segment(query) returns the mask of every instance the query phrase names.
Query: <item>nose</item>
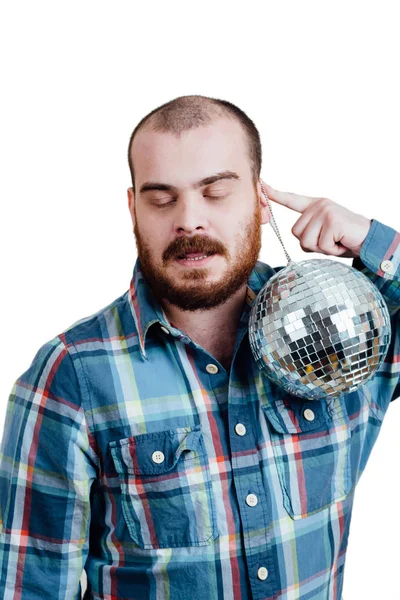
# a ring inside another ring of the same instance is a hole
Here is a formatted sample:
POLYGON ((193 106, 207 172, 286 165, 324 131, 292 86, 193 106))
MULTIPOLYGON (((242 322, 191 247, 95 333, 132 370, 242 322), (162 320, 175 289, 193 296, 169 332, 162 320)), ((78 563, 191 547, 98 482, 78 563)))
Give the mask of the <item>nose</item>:
POLYGON ((207 229, 207 221, 206 208, 202 202, 202 198, 195 194, 178 197, 175 213, 175 219, 174 228, 177 233, 189 233, 207 229))

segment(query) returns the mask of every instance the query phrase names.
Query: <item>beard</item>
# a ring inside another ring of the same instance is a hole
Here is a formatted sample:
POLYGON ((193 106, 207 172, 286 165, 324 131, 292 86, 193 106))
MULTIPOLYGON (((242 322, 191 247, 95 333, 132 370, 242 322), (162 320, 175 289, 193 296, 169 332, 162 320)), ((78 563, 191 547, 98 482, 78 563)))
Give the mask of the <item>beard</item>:
POLYGON ((142 272, 158 302, 162 305, 164 300, 184 311, 208 310, 223 304, 246 283, 257 261, 261 247, 261 230, 262 226, 261 209, 257 199, 254 212, 251 220, 244 229, 243 233, 238 233, 236 247, 236 255, 233 261, 230 253, 221 242, 205 235, 184 236, 175 239, 164 252, 162 260, 163 266, 159 266, 154 259, 150 246, 141 236, 137 223, 136 207, 134 207, 135 214, 134 231, 139 261, 142 272), (195 268, 183 267, 181 273, 174 278, 169 276, 165 268, 169 261, 173 261, 179 256, 190 252, 212 253, 219 254, 226 259, 228 266, 218 281, 211 282, 207 281, 208 274, 212 266, 204 268, 195 268))

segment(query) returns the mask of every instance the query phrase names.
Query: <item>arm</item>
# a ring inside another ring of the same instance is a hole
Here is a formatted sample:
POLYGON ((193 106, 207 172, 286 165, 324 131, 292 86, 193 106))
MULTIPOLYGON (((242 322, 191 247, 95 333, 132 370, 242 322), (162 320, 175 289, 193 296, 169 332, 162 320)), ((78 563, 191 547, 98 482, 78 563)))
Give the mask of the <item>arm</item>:
POLYGON ((88 552, 90 517, 90 487, 97 475, 96 466, 97 458, 89 444, 89 434, 81 401, 79 386, 72 359, 58 335, 39 349, 30 366, 15 382, 9 397, 0 454, 0 598, 26 600, 78 600, 81 590, 80 579, 88 552))
POLYGON ((324 254, 353 258, 353 267, 363 272, 375 285, 380 291, 386 302, 390 313, 392 330, 391 343, 383 363, 372 379, 367 383, 368 389, 382 406, 400 396, 400 265, 400 234, 391 228, 377 221, 353 212, 328 198, 307 196, 275 190, 260 179, 261 188, 264 194, 263 205, 270 199, 301 214, 292 228, 292 233, 299 239, 302 249, 307 252, 320 252, 324 254))
POLYGON ((380 399, 380 403, 387 404, 400 396, 400 265, 400 233, 374 219, 368 234, 361 248, 360 256, 353 259, 352 266, 366 275, 380 291, 384 298, 388 307, 391 319, 392 334, 391 341, 386 357, 379 370, 371 381, 370 386, 372 397, 380 399))
POLYGON ((366 275, 375 285, 379 289, 385 300, 391 315, 399 311, 400 305, 400 233, 376 220, 372 220, 372 224, 367 236, 362 245, 359 257, 354 258, 352 266, 366 275))

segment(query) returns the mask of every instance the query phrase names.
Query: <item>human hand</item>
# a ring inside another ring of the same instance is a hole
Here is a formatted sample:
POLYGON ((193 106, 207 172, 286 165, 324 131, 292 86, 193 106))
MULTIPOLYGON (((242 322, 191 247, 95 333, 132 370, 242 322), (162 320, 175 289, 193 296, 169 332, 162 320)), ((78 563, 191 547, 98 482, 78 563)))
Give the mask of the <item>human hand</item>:
POLYGON ((341 205, 325 197, 310 197, 289 192, 278 191, 270 186, 260 179, 262 186, 267 193, 267 197, 272 201, 285 206, 302 214, 291 229, 292 233, 299 239, 301 248, 306 252, 317 252, 325 254, 353 258, 360 256, 361 247, 370 229, 372 221, 362 215, 353 212, 341 205))

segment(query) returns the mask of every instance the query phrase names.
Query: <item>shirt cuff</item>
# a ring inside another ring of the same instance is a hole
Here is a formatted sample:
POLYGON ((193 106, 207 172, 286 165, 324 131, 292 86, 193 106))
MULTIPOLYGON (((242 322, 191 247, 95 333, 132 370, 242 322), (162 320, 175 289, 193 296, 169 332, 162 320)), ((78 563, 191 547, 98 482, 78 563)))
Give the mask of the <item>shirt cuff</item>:
POLYGON ((362 264, 382 278, 390 280, 400 280, 400 233, 388 226, 383 224, 377 220, 373 219, 370 229, 361 247, 360 256, 354 259, 353 266, 357 268, 361 268, 362 264))

